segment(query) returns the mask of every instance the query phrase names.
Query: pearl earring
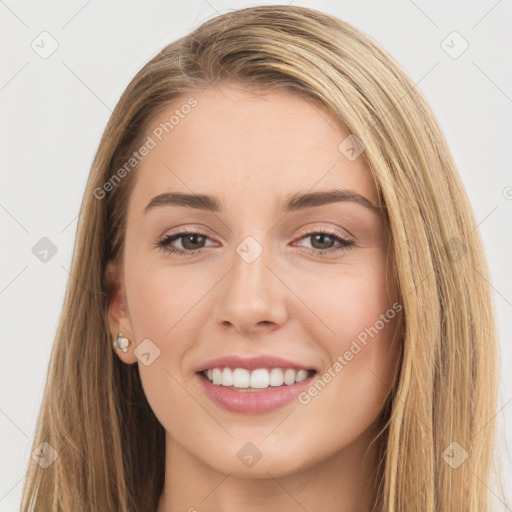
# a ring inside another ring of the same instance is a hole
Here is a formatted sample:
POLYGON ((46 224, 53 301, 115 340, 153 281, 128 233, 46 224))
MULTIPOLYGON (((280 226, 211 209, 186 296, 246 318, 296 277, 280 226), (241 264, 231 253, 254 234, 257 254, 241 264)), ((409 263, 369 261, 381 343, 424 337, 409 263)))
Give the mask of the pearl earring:
POLYGON ((121 332, 120 330, 117 339, 113 342, 113 346, 114 350, 118 348, 124 353, 128 352, 127 351, 127 347, 129 346, 130 342, 127 338, 123 337, 121 332))

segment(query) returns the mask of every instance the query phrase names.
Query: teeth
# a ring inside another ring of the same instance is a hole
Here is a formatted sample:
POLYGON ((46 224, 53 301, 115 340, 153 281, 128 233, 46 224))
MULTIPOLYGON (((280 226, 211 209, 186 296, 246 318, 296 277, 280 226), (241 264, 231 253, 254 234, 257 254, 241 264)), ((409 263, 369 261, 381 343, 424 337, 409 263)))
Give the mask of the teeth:
POLYGON ((273 368, 270 373, 270 385, 273 386, 280 386, 284 383, 284 378, 282 370, 279 368, 273 368))
POLYGON ((248 390, 267 389, 265 388, 282 386, 283 384, 288 386, 305 380, 314 371, 301 370, 297 371, 290 368, 286 369, 276 368, 269 370, 265 368, 256 369, 251 372, 243 368, 214 368, 203 371, 203 373, 212 384, 248 390))
POLYGON ((295 383, 295 381, 296 371, 292 369, 286 369, 285 373, 284 374, 284 383, 287 385, 291 385, 295 383))
POLYGON ((295 382, 300 382, 304 380, 308 377, 308 371, 306 370, 299 370, 295 378, 295 382))
POLYGON ((217 385, 220 385, 222 381, 222 371, 218 368, 214 368, 213 371, 212 382, 217 385))
POLYGON ((224 369, 222 373, 222 383, 220 383, 224 386, 233 386, 234 381, 233 372, 230 368, 224 368, 224 369))
POLYGON ((253 388, 263 389, 269 387, 270 382, 270 378, 269 373, 266 369, 256 369, 251 372, 250 379, 250 387, 253 388))
POLYGON ((250 375, 248 369, 239 368, 235 368, 233 372, 233 386, 239 388, 248 388, 250 381, 250 375))

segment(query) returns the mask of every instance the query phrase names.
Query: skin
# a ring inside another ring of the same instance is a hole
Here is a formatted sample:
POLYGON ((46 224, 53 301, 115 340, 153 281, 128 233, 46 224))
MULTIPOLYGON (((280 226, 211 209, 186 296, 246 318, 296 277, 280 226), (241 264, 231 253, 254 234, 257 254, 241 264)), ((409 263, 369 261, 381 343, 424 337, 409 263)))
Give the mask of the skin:
MULTIPOLYGON (((203 393, 193 369, 218 356, 271 354, 317 367, 319 379, 365 328, 370 327, 397 301, 397 285, 389 279, 392 262, 387 256, 389 241, 382 215, 352 201, 339 202, 288 213, 274 211, 275 201, 290 193, 346 188, 377 204, 377 190, 362 155, 351 162, 337 147, 350 134, 325 108, 299 96, 276 90, 266 94, 251 92, 233 83, 193 93, 199 104, 147 155, 136 170, 136 181, 128 203, 124 272, 110 263, 107 277, 118 283, 108 310, 113 338, 120 329, 131 342, 127 352, 115 351, 126 364, 138 364, 144 389, 152 409, 166 431, 166 477, 157 512, 195 511, 370 511, 374 499, 372 485, 378 460, 374 438, 380 429, 380 415, 392 387, 400 346, 397 334, 399 314, 389 321, 307 405, 295 400, 276 411, 246 416, 221 409, 203 393), (211 212, 167 205, 142 212, 154 195, 170 192, 215 194, 227 207, 227 211, 211 212), (154 246, 164 235, 182 232, 182 228, 195 228, 208 237, 187 243, 183 237, 171 242, 174 248, 203 248, 194 256, 179 257, 154 246), (321 255, 317 249, 339 247, 338 239, 317 241, 310 235, 322 227, 336 231, 336 236, 354 241, 348 249, 321 255), (249 235, 263 247, 263 253, 250 265, 239 256, 235 248, 249 235), (148 338, 161 352, 147 367, 134 355, 134 348, 148 338), (236 455, 249 440, 263 455, 253 467, 245 467, 236 455)), ((161 113, 153 126, 165 121, 189 96, 185 96, 161 113)))

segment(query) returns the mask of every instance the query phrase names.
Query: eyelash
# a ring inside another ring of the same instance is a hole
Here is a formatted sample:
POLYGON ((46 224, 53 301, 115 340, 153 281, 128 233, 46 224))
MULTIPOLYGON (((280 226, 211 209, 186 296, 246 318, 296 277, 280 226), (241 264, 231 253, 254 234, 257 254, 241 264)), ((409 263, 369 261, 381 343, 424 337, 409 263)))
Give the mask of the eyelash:
MULTIPOLYGON (((211 238, 199 231, 185 229, 178 233, 164 236, 162 239, 156 242, 155 247, 160 249, 167 253, 177 255, 181 257, 193 256, 198 254, 204 249, 188 250, 184 250, 173 248, 169 248, 170 243, 187 235, 194 234, 202 236, 206 238, 211 238)), ((320 229, 303 234, 299 239, 300 240, 318 234, 328 235, 341 242, 340 246, 328 249, 311 249, 309 254, 323 255, 329 253, 349 250, 353 243, 353 242, 341 237, 335 232, 328 229, 324 229, 320 228, 320 229)))

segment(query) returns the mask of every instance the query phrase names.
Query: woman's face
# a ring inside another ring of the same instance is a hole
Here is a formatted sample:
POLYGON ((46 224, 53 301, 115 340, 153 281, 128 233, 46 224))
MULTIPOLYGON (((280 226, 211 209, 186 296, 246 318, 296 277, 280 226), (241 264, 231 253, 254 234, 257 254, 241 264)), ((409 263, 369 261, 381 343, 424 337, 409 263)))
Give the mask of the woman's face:
POLYGON ((223 473, 261 478, 289 474, 352 451, 357 458, 379 429, 379 416, 393 383, 393 373, 399 356, 397 287, 392 280, 392 260, 387 261, 389 243, 381 209, 370 207, 377 204, 377 191, 364 159, 344 128, 323 108, 298 96, 277 91, 262 95, 229 84, 181 97, 154 122, 147 134, 145 155, 137 167, 134 187, 129 199, 121 294, 110 305, 113 335, 119 326, 132 343, 127 354, 117 353, 127 363, 137 362, 147 400, 167 433, 168 448, 223 473), (344 193, 321 196, 332 190, 344 193))

